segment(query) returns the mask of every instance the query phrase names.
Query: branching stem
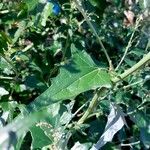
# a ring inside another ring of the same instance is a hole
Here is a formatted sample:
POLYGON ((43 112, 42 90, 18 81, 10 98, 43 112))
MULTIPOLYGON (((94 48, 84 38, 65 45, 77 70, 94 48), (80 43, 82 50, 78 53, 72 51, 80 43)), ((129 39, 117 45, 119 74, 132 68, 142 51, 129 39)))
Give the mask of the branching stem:
POLYGON ((118 81, 122 80, 128 76, 132 74, 142 67, 143 66, 150 61, 150 52, 144 56, 140 61, 130 68, 123 73, 118 77, 116 77, 112 78, 112 82, 115 83, 120 82, 118 81))
MULTIPOLYGON (((114 77, 111 79, 113 83, 114 84, 115 84, 120 81, 122 81, 122 80, 135 72, 143 66, 150 61, 150 52, 142 58, 139 62, 129 69, 127 70, 118 77, 114 77)), ((99 101, 99 97, 101 97, 105 92, 106 94, 107 90, 106 88, 102 88, 97 92, 96 93, 91 101, 89 106, 84 114, 79 120, 77 123, 77 124, 81 124, 85 122, 85 121, 88 117, 93 111, 96 107, 96 105, 97 105, 99 101)))

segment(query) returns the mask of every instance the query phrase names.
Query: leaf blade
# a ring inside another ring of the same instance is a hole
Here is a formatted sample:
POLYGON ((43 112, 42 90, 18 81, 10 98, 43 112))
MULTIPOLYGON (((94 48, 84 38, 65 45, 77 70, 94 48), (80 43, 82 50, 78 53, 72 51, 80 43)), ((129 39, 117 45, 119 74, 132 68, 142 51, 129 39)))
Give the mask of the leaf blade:
POLYGON ((110 76, 104 68, 100 68, 95 64, 91 58, 85 51, 81 51, 77 50, 74 46, 72 46, 73 56, 69 63, 69 64, 63 66, 60 70, 60 72, 58 76, 52 80, 52 84, 50 88, 48 88, 45 92, 35 99, 35 101, 31 103, 28 107, 29 111, 32 110, 37 110, 41 108, 49 105, 56 102, 72 98, 83 92, 87 91, 91 89, 95 89, 99 87, 105 87, 110 88, 111 86, 111 81, 110 76))

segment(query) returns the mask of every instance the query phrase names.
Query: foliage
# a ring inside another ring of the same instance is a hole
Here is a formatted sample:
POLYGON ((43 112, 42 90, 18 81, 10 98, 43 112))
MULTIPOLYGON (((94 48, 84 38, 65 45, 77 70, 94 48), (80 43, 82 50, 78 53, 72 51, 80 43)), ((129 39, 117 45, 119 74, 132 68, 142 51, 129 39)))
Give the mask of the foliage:
POLYGON ((96 150, 100 148, 106 150, 127 148, 140 150, 140 149, 150 149, 150 135, 149 131, 150 121, 150 114, 149 110, 150 102, 150 68, 149 64, 150 58, 150 39, 149 16, 150 10, 149 0, 127 0, 123 1, 119 0, 66 0, 62 1, 52 0, 2 0, 0 3, 0 100, 0 123, 1 127, 0 132, 0 148, 3 149, 50 149, 57 150, 66 149, 76 150, 80 149, 87 150, 96 150))

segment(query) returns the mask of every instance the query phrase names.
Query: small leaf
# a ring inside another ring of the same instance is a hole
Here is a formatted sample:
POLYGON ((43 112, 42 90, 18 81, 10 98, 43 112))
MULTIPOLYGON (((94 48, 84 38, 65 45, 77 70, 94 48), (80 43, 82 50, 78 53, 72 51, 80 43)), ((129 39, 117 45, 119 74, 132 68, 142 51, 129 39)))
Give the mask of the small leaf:
POLYGON ((144 55, 144 50, 137 48, 134 49, 128 53, 132 55, 133 54, 136 56, 140 57, 144 55))
POLYGON ((126 59, 123 61, 127 62, 125 63, 130 66, 130 67, 134 65, 136 62, 128 58, 124 58, 126 59))
POLYGON ((94 6, 98 6, 98 2, 95 0, 89 0, 92 5, 94 6))

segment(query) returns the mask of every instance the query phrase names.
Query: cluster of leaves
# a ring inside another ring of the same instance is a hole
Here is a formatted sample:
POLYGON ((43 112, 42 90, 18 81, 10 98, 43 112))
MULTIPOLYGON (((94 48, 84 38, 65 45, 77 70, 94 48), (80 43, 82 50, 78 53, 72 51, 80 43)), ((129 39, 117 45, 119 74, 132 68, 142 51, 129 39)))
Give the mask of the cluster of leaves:
POLYGON ((149 131, 150 123, 150 113, 149 109, 150 103, 150 67, 148 63, 141 69, 114 84, 112 78, 118 77, 123 72, 137 63, 146 54, 150 51, 149 5, 149 0, 83 0, 82 2, 77 0, 63 0, 65 1, 45 0, 2 0, 0 3, 0 101, 0 123, 1 127, 0 132, 0 145, 1 149, 51 149, 55 150, 68 149, 74 150, 83 149, 83 150, 103 148, 104 150, 133 148, 138 150, 150 148, 150 135, 149 131), (102 89, 106 89, 105 93, 99 97, 98 102, 84 121, 80 122, 82 117, 88 108, 89 104, 94 98, 91 98, 102 89), (117 70, 109 70, 108 62, 104 52, 104 46, 111 59, 113 66, 117 70))

